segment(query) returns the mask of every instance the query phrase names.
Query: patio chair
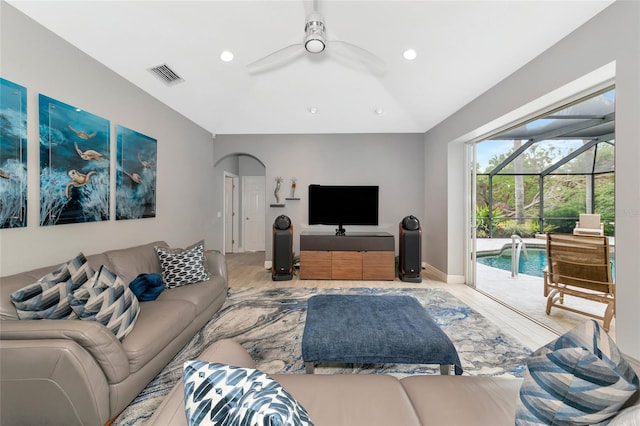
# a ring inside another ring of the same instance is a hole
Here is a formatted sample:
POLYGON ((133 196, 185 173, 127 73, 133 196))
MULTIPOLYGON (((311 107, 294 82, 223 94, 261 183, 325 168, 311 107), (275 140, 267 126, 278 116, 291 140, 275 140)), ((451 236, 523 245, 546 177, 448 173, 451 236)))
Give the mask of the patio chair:
POLYGON ((608 332, 611 321, 615 314, 615 284, 612 279, 611 272, 609 238, 604 236, 592 236, 548 233, 547 238, 547 267, 544 272, 544 293, 547 297, 546 314, 550 315, 552 306, 591 317, 603 321, 603 329, 608 332), (564 295, 570 295, 606 304, 605 313, 601 316, 565 305, 564 295))
POLYGON ((573 235, 604 235, 604 226, 601 220, 600 214, 580 214, 579 221, 576 222, 576 226, 573 231, 573 235))

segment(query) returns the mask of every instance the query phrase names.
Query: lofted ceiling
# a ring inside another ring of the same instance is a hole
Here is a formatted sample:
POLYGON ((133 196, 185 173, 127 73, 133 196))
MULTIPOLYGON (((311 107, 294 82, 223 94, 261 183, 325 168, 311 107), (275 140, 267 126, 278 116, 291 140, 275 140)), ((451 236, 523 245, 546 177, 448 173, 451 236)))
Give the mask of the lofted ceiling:
POLYGON ((396 1, 246 1, 30 1, 8 0, 10 4, 140 88, 214 134, 386 133, 425 132, 518 69, 601 11, 613 1, 396 1), (248 70, 246 66, 272 52, 303 40, 306 16, 316 8, 324 17, 327 39, 345 41, 365 49, 383 60, 386 65, 384 72, 370 68, 369 64, 338 55, 330 47, 322 53, 297 55, 289 62, 258 71, 248 70), (184 81, 168 85, 148 70, 162 64, 169 65, 184 81), (401 54, 410 47, 418 53, 414 61, 406 61, 401 54), (233 62, 222 62, 219 56, 226 49, 234 54, 233 62))

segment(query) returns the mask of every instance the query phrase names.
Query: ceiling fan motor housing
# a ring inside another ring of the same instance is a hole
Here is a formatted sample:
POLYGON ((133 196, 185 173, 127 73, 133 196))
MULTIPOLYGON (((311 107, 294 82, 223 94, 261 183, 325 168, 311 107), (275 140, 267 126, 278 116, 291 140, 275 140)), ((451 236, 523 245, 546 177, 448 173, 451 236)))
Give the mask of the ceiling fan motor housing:
POLYGON ((319 14, 315 13, 308 16, 305 26, 305 36, 304 45, 306 50, 311 53, 320 53, 326 48, 325 37, 325 27, 322 18, 319 14))

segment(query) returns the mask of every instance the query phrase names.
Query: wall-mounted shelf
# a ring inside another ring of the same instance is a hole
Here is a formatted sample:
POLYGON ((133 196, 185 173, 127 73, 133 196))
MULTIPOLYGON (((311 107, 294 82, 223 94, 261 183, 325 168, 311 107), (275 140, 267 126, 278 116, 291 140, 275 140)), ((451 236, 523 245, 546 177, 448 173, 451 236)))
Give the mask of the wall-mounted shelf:
POLYGON ((285 204, 270 204, 270 207, 275 208, 280 208, 285 207, 285 204))
POLYGON ((300 198, 291 198, 288 197, 284 199, 286 200, 290 200, 295 201, 300 200, 300 198))

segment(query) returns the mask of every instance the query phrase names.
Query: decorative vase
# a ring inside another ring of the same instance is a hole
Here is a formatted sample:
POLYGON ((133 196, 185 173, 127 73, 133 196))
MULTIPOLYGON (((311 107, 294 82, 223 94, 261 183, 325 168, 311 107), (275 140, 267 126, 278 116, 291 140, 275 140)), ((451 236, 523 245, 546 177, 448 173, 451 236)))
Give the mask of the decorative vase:
POLYGON ((280 204, 279 190, 280 190, 282 179, 281 177, 276 177, 276 184, 274 192, 275 200, 276 200, 276 204, 280 204))
POLYGON ((296 183, 297 179, 295 177, 291 179, 291 198, 295 198, 296 183))

